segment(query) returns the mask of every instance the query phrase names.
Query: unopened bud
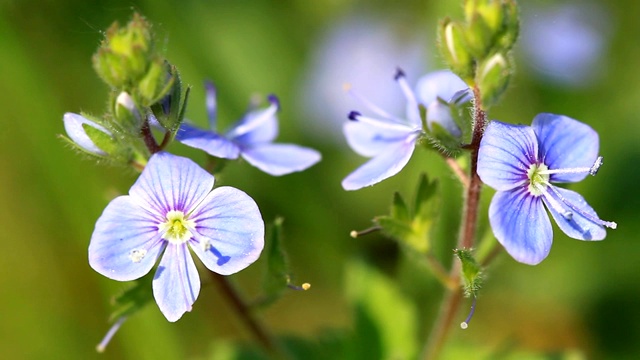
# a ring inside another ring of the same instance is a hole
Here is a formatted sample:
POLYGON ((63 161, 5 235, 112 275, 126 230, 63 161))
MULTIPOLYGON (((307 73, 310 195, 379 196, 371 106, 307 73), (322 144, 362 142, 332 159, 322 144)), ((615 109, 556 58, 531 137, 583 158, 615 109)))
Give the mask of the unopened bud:
POLYGON ((498 53, 490 57, 480 65, 477 75, 477 83, 481 94, 482 102, 485 107, 488 107, 496 103, 499 98, 505 90, 508 84, 511 75, 511 71, 509 62, 502 54, 498 53))
POLYGON ((467 82, 473 77, 473 64, 472 59, 468 51, 468 46, 466 42, 464 30, 460 24, 446 18, 441 24, 439 28, 439 40, 440 50, 445 59, 448 63, 451 70, 467 82))
POLYGON ((114 113, 117 120, 124 127, 134 132, 139 130, 141 123, 141 116, 132 97, 128 93, 123 91, 118 96, 116 100, 114 113))

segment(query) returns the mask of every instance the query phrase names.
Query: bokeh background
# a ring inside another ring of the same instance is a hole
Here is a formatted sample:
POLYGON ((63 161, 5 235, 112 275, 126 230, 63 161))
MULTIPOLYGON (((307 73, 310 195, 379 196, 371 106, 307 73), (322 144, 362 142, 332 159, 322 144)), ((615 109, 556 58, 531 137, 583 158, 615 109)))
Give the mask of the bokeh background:
MULTIPOLYGON (((0 355, 3 359, 220 359, 233 352, 232 344, 250 342, 251 337, 213 285, 204 286, 193 310, 176 323, 168 323, 153 303, 125 323, 104 354, 96 354, 95 347, 109 327, 110 299, 127 285, 104 278, 87 266, 87 248, 94 223, 110 199, 127 191, 137 175, 126 169, 101 166, 77 155, 55 137, 63 131, 62 114, 68 111, 102 114, 109 91, 93 72, 90 59, 106 29, 115 19, 125 24, 135 10, 150 19, 169 60, 179 68, 184 82, 193 86, 187 117, 202 125, 206 123, 202 80, 211 78, 219 88, 220 123, 227 125, 241 116, 252 95, 278 94, 282 103, 280 140, 315 147, 323 153, 323 161, 307 171, 274 179, 243 162, 229 164, 217 182, 241 188, 257 200, 266 221, 284 217, 284 245, 288 251, 295 282, 313 284, 308 292, 288 292, 278 303, 259 313, 267 326, 309 354, 304 358, 409 359, 421 347, 443 292, 426 270, 407 258, 394 241, 376 234, 352 240, 348 231, 369 227, 374 216, 386 213, 394 190, 410 198, 422 171, 440 179, 443 210, 433 241, 437 254, 448 264, 457 233, 461 190, 436 154, 418 150, 407 168, 395 177, 371 188, 346 193, 340 186, 341 179, 366 160, 349 151, 340 130, 348 110, 362 108, 341 90, 345 81, 390 112, 402 112, 401 92, 391 79, 397 65, 404 68, 412 84, 423 72, 443 68, 434 43, 437 20, 445 16, 462 17, 461 5, 456 1, 261 0, 215 1, 60 1, 2 0, 0 4, 0 355)), ((515 49, 517 71, 501 104, 491 110, 490 118, 527 125, 538 112, 562 113, 587 123, 599 132, 605 164, 598 176, 570 186, 581 193, 604 219, 616 221, 619 226, 605 241, 589 243, 568 239, 556 228, 552 254, 538 266, 521 265, 503 253, 491 267, 469 330, 454 329, 444 358, 588 358, 631 359, 640 357, 640 90, 638 1, 530 1, 523 5, 521 38, 515 49)), ((248 297, 258 296, 266 262, 262 260, 232 278, 248 297)), ((175 144, 170 150, 204 161, 204 154, 175 144)), ((483 196, 485 209, 493 191, 487 188, 483 196)))

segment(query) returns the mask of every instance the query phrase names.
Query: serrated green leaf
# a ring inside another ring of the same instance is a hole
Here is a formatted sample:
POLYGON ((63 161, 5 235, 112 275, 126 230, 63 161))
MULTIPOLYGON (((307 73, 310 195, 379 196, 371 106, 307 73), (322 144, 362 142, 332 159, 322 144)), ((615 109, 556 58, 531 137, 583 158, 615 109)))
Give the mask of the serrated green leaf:
POLYGON ((436 194, 438 186, 437 180, 431 181, 430 182, 426 174, 421 174, 415 198, 415 216, 422 216, 424 211, 428 209, 428 203, 436 194))

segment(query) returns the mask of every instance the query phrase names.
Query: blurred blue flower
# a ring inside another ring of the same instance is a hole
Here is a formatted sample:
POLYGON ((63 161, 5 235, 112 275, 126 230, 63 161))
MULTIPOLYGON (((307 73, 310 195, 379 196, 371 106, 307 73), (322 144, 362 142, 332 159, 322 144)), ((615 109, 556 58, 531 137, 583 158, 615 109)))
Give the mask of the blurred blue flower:
POLYGON ((425 37, 426 31, 413 31, 424 24, 408 24, 405 19, 395 19, 386 13, 381 17, 361 11, 356 12, 328 25, 314 45, 308 66, 300 82, 300 111, 308 115, 309 119, 301 129, 318 138, 344 145, 342 134, 344 115, 352 109, 352 101, 340 91, 343 83, 347 82, 360 89, 361 93, 380 107, 391 113, 398 113, 404 110, 405 102, 401 94, 395 90, 393 80, 388 71, 398 66, 412 74, 423 74, 428 70, 426 59, 429 54, 426 49, 428 42, 425 37))
POLYGON ((189 159, 162 152, 153 155, 142 173, 127 195, 118 197, 110 202, 96 223, 89 247, 89 262, 92 268, 106 277, 120 281, 128 281, 140 278, 149 272, 161 257, 153 282, 153 295, 160 309, 169 321, 176 321, 186 312, 190 310, 199 293, 200 281, 190 250, 197 255, 205 266, 212 271, 224 275, 233 274, 247 267, 259 257, 264 245, 264 224, 256 204, 246 193, 231 187, 220 187, 212 190, 215 178, 189 159))
POLYGON ((483 182, 497 190, 489 209, 489 220, 495 236, 513 258, 520 262, 533 265, 540 263, 549 253, 552 241, 552 227, 545 206, 563 232, 572 238, 583 240, 603 240, 606 235, 605 227, 616 229, 616 223, 601 220, 596 213, 578 193, 554 186, 550 183, 581 182, 588 174, 595 175, 602 163, 602 158, 598 156, 599 146, 599 136, 590 126, 565 116, 544 113, 536 116, 531 126, 513 125, 495 121, 490 122, 481 141, 478 160, 478 174, 483 182))
POLYGON ((458 104, 469 100, 467 85, 460 78, 448 71, 439 71, 425 75, 418 82, 416 93, 408 85, 404 73, 399 69, 395 77, 406 99, 406 116, 402 118, 395 117, 350 89, 350 93, 371 110, 378 118, 365 116, 355 110, 349 113, 350 122, 344 123, 344 133, 348 143, 353 150, 360 155, 373 158, 345 178, 342 183, 344 190, 354 190, 373 185, 396 174, 407 164, 413 153, 416 143, 424 132, 419 112, 419 104, 425 105, 427 113, 427 126, 430 127, 433 122, 437 122, 454 136, 460 136, 460 130, 454 121, 451 112, 451 104, 458 104))
POLYGON ((239 121, 230 128, 224 135, 216 132, 217 108, 215 87, 210 83, 206 83, 206 99, 208 116, 211 130, 204 130, 187 123, 182 123, 176 135, 176 139, 186 145, 203 150, 213 156, 228 159, 235 159, 240 156, 254 166, 271 175, 278 176, 304 170, 321 160, 321 155, 316 150, 292 144, 272 143, 278 133, 278 122, 276 116, 280 104, 274 95, 267 97, 271 105, 265 109, 256 110, 252 109, 239 121))
POLYGON ((569 86, 584 86, 601 76, 608 67, 603 64, 611 33, 611 26, 610 15, 603 3, 598 3, 591 1, 572 1, 562 4, 549 3, 543 6, 533 3, 523 3, 523 15, 521 35, 522 45, 520 49, 525 53, 524 61, 545 80, 558 84, 569 86))
POLYGON ((112 137, 112 133, 101 125, 88 119, 81 115, 73 113, 65 113, 63 119, 65 130, 70 139, 82 149, 94 155, 104 156, 109 155, 97 146, 89 137, 86 132, 83 125, 90 126, 112 137))

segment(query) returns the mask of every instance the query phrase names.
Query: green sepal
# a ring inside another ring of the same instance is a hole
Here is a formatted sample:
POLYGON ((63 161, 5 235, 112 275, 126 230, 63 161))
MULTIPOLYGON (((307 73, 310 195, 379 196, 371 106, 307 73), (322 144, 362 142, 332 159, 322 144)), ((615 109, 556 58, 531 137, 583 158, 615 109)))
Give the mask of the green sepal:
POLYGON ((162 91, 164 93, 163 98, 155 102, 151 106, 151 110, 156 118, 164 128, 175 133, 182 121, 182 110, 186 105, 187 96, 185 93, 185 102, 182 104, 182 84, 181 79, 176 67, 166 62, 165 66, 169 80, 162 91))
POLYGON ((480 14, 476 13, 467 24, 467 28, 465 32, 466 42, 473 58, 481 59, 491 50, 495 33, 489 26, 480 14))
POLYGON ((153 272, 151 272, 143 277, 132 282, 130 286, 121 293, 115 296, 112 301, 114 308, 110 316, 110 321, 114 321, 124 316, 128 317, 141 310, 144 306, 153 301, 152 284, 153 276, 154 278, 153 272))
POLYGON ((503 0, 503 31, 499 34, 498 43, 501 48, 505 51, 510 50, 513 46, 518 38, 520 27, 518 8, 515 0, 503 0))
POLYGON ((510 61, 508 61, 507 57, 500 53, 497 53, 488 58, 482 63, 480 65, 477 74, 477 85, 481 95, 483 105, 485 110, 496 103, 507 88, 511 75, 512 70, 510 61))
MULTIPOLYGON (((426 132, 428 136, 428 147, 432 147, 445 154, 450 157, 455 157, 459 155, 462 150, 460 138, 454 136, 446 129, 437 122, 432 122, 429 129, 426 132)), ((451 110, 455 112, 455 109, 451 110)))
POLYGON ((483 274, 482 269, 476 260, 471 250, 467 249, 455 249, 455 254, 461 262, 462 272, 462 279, 464 292, 466 297, 476 297, 482 285, 483 279, 483 274))
POLYGON ((440 24, 438 30, 438 43, 440 51, 451 70, 469 84, 472 84, 474 73, 474 63, 469 51, 469 47, 466 41, 465 31, 460 23, 452 21, 446 17, 440 24))
POLYGON ((437 193, 437 181, 430 182, 424 173, 421 178, 416 192, 413 213, 409 212, 407 205, 399 194, 395 192, 390 215, 378 216, 374 218, 374 223, 379 226, 384 234, 395 239, 402 245, 414 252, 425 254, 430 250, 430 235, 437 212, 437 201, 434 200, 437 193))
POLYGON ((267 258, 267 269, 262 288, 264 294, 255 305, 261 307, 270 305, 279 299, 290 284, 290 274, 288 258, 282 244, 282 228, 283 218, 277 217, 271 227, 269 239, 270 239, 268 249, 265 254, 267 258))
POLYGON ((169 93, 175 81, 174 77, 167 75, 165 60, 157 56, 149 65, 149 69, 137 85, 138 93, 140 95, 142 106, 148 107, 159 101, 169 93))
POLYGON ((110 155, 115 154, 118 149, 118 144, 116 140, 110 135, 88 124, 85 123, 81 125, 86 134, 96 146, 105 152, 110 155))

